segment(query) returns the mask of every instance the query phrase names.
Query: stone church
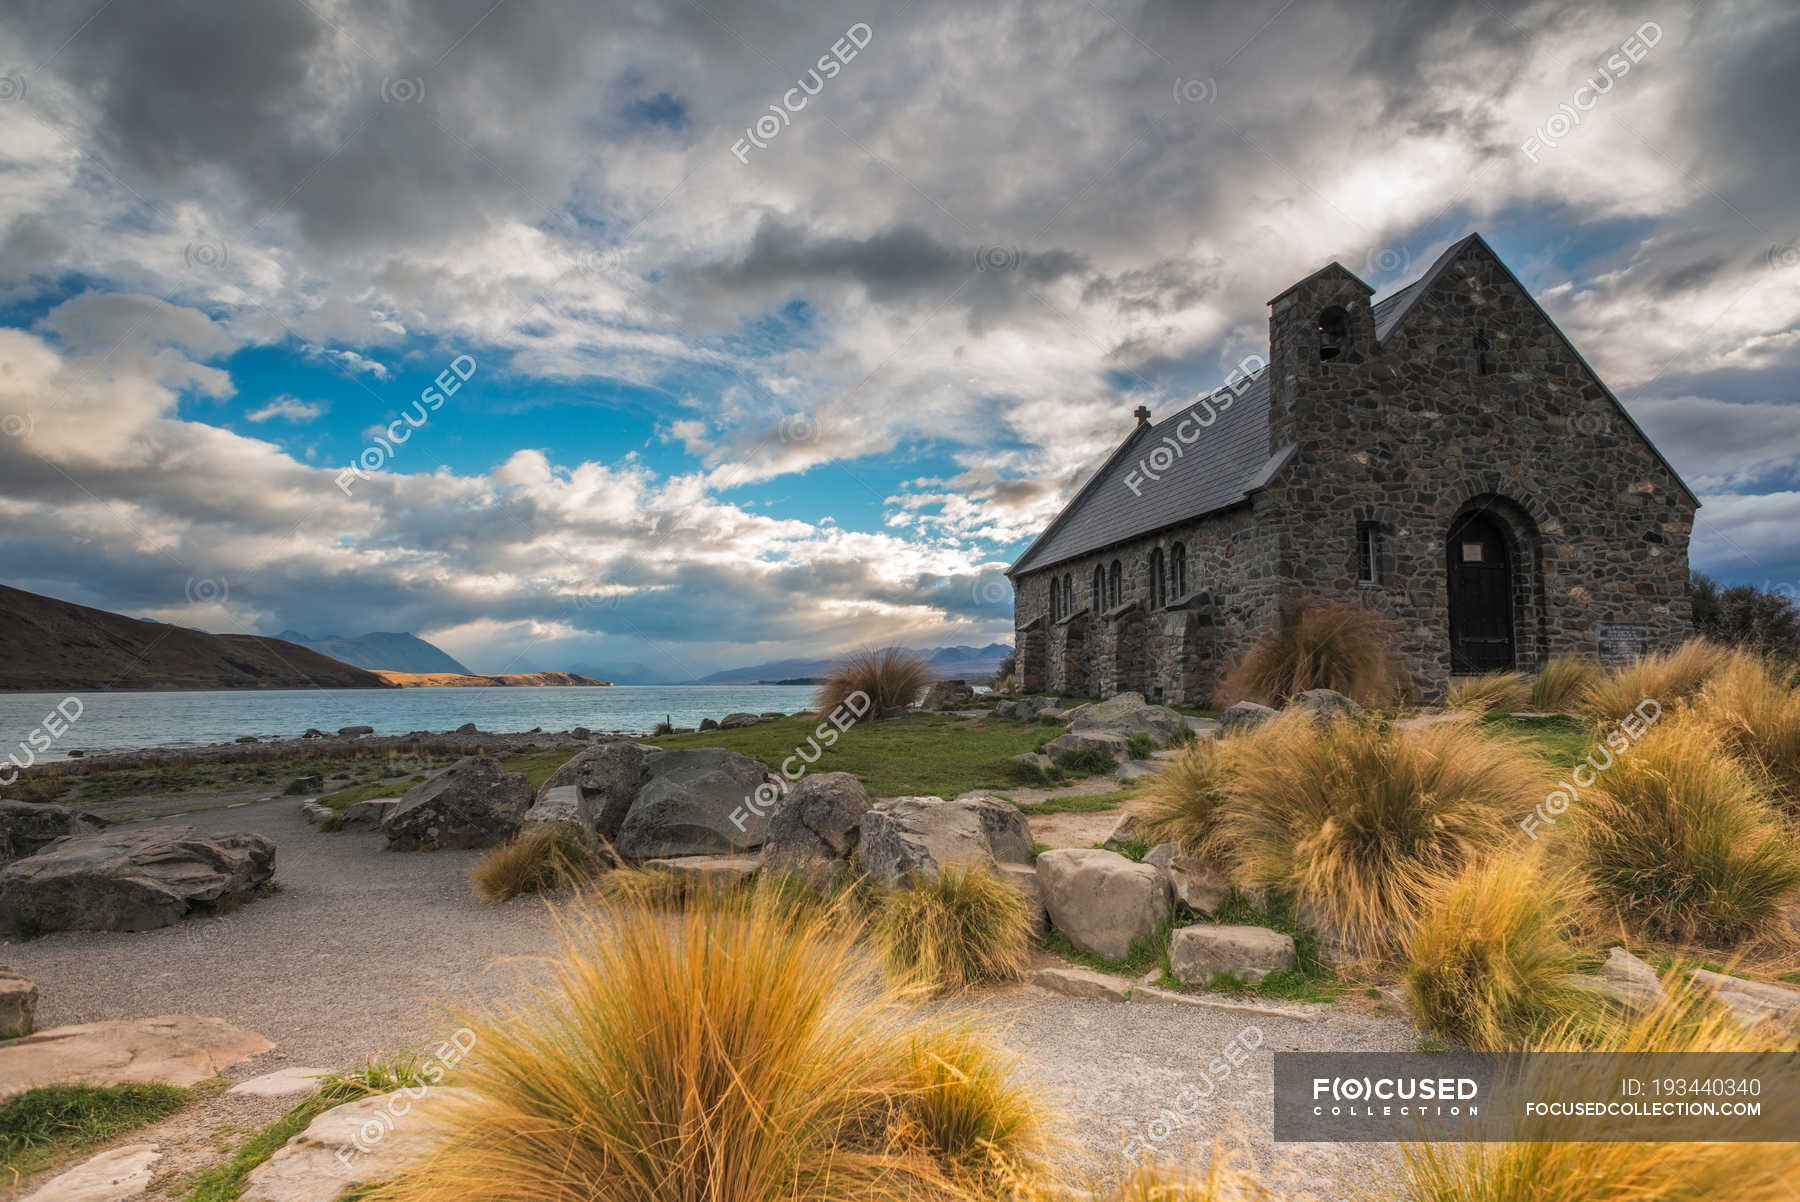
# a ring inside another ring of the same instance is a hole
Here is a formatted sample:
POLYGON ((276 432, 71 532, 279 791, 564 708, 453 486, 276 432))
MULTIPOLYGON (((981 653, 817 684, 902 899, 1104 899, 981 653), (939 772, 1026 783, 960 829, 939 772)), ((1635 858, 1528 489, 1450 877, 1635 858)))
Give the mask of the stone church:
POLYGON ((1537 666, 1562 653, 1616 661, 1679 641, 1689 631, 1688 544, 1698 500, 1542 308, 1478 234, 1448 248, 1419 279, 1376 302, 1364 281, 1334 261, 1271 300, 1269 357, 1251 356, 1222 388, 1158 422, 1140 406, 1135 428, 1012 567, 1020 687, 1093 698, 1131 691, 1181 704, 1206 705, 1226 668, 1292 604, 1314 599, 1368 605, 1392 617, 1420 698, 1440 698, 1452 675, 1537 666))

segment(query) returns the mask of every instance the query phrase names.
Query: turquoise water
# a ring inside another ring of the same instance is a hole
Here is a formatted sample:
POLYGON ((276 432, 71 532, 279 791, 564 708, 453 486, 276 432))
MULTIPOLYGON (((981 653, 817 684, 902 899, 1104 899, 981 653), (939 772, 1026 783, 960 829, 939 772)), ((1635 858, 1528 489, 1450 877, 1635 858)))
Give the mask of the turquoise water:
POLYGON ((12 757, 24 762, 31 751, 41 760, 63 758, 74 748, 88 753, 156 746, 187 746, 229 741, 238 736, 297 737, 310 727, 333 733, 343 726, 369 725, 379 734, 403 734, 417 730, 443 732, 473 721, 483 731, 520 732, 538 727, 551 732, 583 726, 595 731, 647 733, 667 717, 677 726, 696 726, 703 717, 721 718, 730 712, 792 712, 810 707, 812 686, 756 685, 622 686, 607 687, 434 688, 343 690, 120 692, 76 694, 78 704, 68 704, 63 693, 0 693, 0 765, 12 757), (64 714, 78 714, 71 723, 55 712, 60 704, 64 714))

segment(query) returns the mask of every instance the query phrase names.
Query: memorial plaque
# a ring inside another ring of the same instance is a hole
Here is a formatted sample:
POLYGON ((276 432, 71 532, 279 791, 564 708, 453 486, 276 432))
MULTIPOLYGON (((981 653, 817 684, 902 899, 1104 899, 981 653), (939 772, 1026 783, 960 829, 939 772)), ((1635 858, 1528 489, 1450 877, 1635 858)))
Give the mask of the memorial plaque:
POLYGON ((1628 662, 1649 654, 1649 635, 1647 625, 1640 623, 1595 623, 1599 659, 1604 663, 1613 664, 1628 662))

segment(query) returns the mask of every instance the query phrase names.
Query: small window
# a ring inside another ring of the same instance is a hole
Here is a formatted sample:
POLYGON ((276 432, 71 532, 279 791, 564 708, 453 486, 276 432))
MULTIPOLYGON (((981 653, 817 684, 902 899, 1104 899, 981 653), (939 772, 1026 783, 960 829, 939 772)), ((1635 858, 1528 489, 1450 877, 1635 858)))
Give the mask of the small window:
POLYGON ((1485 327, 1476 329, 1474 336, 1474 348, 1478 375, 1483 376, 1493 374, 1493 363, 1491 357, 1492 344, 1485 327))
POLYGON ((1377 585, 1381 583, 1381 571, 1380 562, 1382 543, 1379 522, 1368 521, 1358 523, 1356 528, 1357 544, 1358 578, 1360 583, 1377 585))
POLYGON ((1347 353, 1350 337, 1350 327, 1349 314, 1343 306, 1333 305, 1323 310, 1318 317, 1318 327, 1320 342, 1320 361, 1332 361, 1347 353))
POLYGON ((1164 568, 1163 554, 1160 548, 1152 549, 1149 559, 1149 588, 1148 592, 1151 606, 1157 608, 1167 605, 1166 582, 1164 568))
POLYGON ((1188 594, 1187 571, 1187 553, 1184 544, 1178 543, 1173 546, 1171 553, 1171 568, 1173 595, 1178 600, 1188 594))
POLYGON ((1110 566, 1108 577, 1108 601, 1109 607, 1116 607, 1122 602, 1122 570, 1120 561, 1114 560, 1110 566))

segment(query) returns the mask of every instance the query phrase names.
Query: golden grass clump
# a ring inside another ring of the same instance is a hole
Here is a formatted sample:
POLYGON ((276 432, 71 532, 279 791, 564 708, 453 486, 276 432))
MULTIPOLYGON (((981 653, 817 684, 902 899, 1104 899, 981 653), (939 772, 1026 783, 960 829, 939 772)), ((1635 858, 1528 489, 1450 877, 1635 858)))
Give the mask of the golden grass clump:
POLYGON ((1576 951, 1567 940, 1574 889, 1566 879, 1546 874, 1536 856, 1506 855, 1486 859, 1453 876, 1443 877, 1427 894, 1407 943, 1405 980, 1413 1010, 1427 1029, 1480 1051, 1523 1049, 1539 1034, 1585 1006, 1584 996, 1565 982, 1576 969, 1576 951))
POLYGON ((524 1202, 681 1200, 685 1202, 873 1202, 953 1195, 1000 1171, 1030 1174, 1047 1146, 1043 1116, 1006 1076, 1003 1064, 967 1031, 929 1023, 867 969, 856 925, 840 908, 797 906, 791 892, 748 888, 695 898, 684 911, 663 911, 622 896, 602 905, 584 903, 557 912, 559 948, 529 1000, 512 1008, 459 1018, 476 1036, 458 1080, 472 1095, 446 1111, 447 1137, 432 1159, 370 1195, 385 1202, 524 1202))
POLYGON ((909 706, 916 702, 925 688, 936 680, 935 672, 924 658, 902 648, 888 648, 858 652, 834 668, 821 686, 815 698, 815 706, 821 715, 829 717, 841 706, 858 721, 878 719, 885 709, 909 706))
POLYGON ((1340 720, 1317 725, 1304 714, 1282 714, 1233 746, 1227 796, 1217 818, 1216 839, 1235 859, 1233 877, 1244 884, 1271 886, 1294 897, 1309 924, 1359 957, 1378 957, 1397 951, 1421 900, 1440 877, 1490 853, 1505 840, 1516 816, 1549 785, 1547 766, 1515 738, 1484 733, 1470 716, 1385 731, 1373 724, 1340 720))
POLYGON ((1800 851, 1774 808, 1767 785, 1753 769, 1729 754, 1719 734, 1697 715, 1691 713, 1665 719, 1608 767, 1571 811, 1578 857, 1599 902, 1616 913, 1631 931, 1650 938, 1729 948, 1768 923, 1800 889, 1800 851))
POLYGON ((1559 656, 1549 659, 1531 680, 1527 701, 1532 710, 1547 713, 1567 713, 1575 710, 1589 686, 1602 674, 1598 661, 1572 656, 1559 656))
POLYGON ((1034 931, 1029 901, 1017 886, 985 865, 946 866, 933 877, 917 877, 890 893, 883 901, 872 932, 891 972, 901 981, 940 994, 958 993, 978 985, 1019 979, 1028 961, 1034 931))
POLYGON ((1531 684, 1527 674, 1517 671, 1499 671, 1453 681, 1448 690, 1448 707, 1453 710, 1484 714, 1497 711, 1509 713, 1523 709, 1530 696, 1531 684))
POLYGON ((492 903, 501 903, 526 893, 551 893, 583 885, 605 870, 605 863, 584 830, 568 824, 554 824, 526 833, 487 853, 470 872, 471 882, 478 897, 492 903))
POLYGON ((1284 612, 1276 627, 1259 638, 1227 674, 1216 695, 1222 705, 1246 699, 1277 706, 1298 692, 1319 688, 1334 689, 1369 707, 1386 707, 1410 694, 1410 677, 1393 647, 1394 633, 1392 622, 1376 611, 1361 606, 1313 602, 1284 612))
MULTIPOLYGON (((1684 1202, 1789 1202, 1800 1177, 1800 1142, 1548 1142, 1411 1144, 1402 1146, 1400 1198, 1407 1202, 1684 1202)), ((1596 1037, 1589 1019, 1574 1019, 1536 1045, 1545 1051, 1696 1052, 1762 1052, 1776 1050, 1765 1037, 1745 1031, 1721 1011, 1706 1009, 1680 993, 1636 1021, 1617 1020, 1596 1037)), ((1566 1056, 1539 1060, 1545 1074, 1525 1090, 1528 1096, 1560 1098, 1621 1096, 1616 1078, 1630 1072, 1616 1069, 1611 1077, 1594 1077, 1591 1060, 1579 1071, 1566 1056)), ((1571 1120, 1559 1115, 1527 1120, 1552 1137, 1571 1120)), ((1365 1194, 1369 1202, 1389 1202, 1395 1194, 1386 1188, 1365 1194)))
POLYGON ((1191 854, 1204 854, 1208 849, 1225 794, 1228 755, 1225 749, 1236 745, 1239 739, 1254 737, 1254 729, 1246 734, 1192 740, 1173 760, 1165 761, 1159 773, 1147 779, 1138 796, 1142 802, 1137 817, 1151 843, 1174 842, 1191 854))
POLYGON ((1588 683, 1577 706, 1579 712, 1597 723, 1610 725, 1623 719, 1647 699, 1653 699, 1669 710, 1694 695, 1738 653, 1703 639, 1693 639, 1670 651, 1651 655, 1603 673, 1588 683))
POLYGON ((1780 805, 1791 815, 1800 819, 1800 695, 1794 670, 1748 655, 1739 655, 1708 681, 1695 705, 1698 716, 1720 734, 1728 748, 1761 771, 1780 805))

